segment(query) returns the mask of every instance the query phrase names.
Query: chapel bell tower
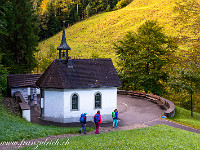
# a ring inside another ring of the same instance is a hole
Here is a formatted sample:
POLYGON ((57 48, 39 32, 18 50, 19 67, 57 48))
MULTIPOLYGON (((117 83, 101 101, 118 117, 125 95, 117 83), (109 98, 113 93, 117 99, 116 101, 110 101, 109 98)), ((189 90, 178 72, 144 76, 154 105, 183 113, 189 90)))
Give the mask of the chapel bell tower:
POLYGON ((59 47, 57 47, 57 50, 59 50, 59 59, 61 59, 61 58, 66 56, 66 60, 68 61, 68 50, 72 50, 71 49, 67 44, 65 36, 65 25, 64 27, 65 21, 63 21, 63 32, 62 39, 61 43, 59 47))

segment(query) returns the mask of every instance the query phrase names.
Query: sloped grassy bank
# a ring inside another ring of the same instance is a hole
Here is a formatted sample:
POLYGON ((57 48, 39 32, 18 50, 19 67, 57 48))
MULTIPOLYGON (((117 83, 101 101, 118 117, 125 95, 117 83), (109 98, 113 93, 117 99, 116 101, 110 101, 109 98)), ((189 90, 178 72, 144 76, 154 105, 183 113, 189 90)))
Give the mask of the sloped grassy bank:
MULTIPOLYGON (((19 141, 29 139, 33 139, 41 137, 46 137, 52 135, 68 134, 69 133, 71 134, 78 133, 78 132, 80 128, 71 128, 63 127, 47 126, 43 126, 35 124, 28 122, 24 119, 20 117, 16 116, 15 116, 6 110, 5 109, 2 104, 2 97, 0 94, 0 142, 3 141, 19 141)), ((93 128, 87 128, 88 131, 93 130, 95 129, 93 128)))

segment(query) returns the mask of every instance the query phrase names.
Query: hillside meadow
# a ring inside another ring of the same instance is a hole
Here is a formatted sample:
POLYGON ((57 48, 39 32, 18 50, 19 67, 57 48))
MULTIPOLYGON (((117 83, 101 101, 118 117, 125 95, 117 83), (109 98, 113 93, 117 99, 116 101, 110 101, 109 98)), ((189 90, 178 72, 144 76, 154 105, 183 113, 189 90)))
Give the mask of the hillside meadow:
POLYGON ((150 150, 148 149, 157 150, 164 149, 173 150, 171 149, 180 150, 185 149, 192 150, 196 150, 200 149, 200 145, 199 140, 200 136, 199 134, 186 131, 163 125, 158 125, 156 126, 125 131, 117 131, 96 135, 78 136, 62 139, 57 140, 57 145, 55 141, 48 142, 21 149, 29 150, 34 149, 49 149, 53 150, 62 149, 86 149, 90 150, 97 149, 123 149, 146 150, 150 150))
MULTIPOLYGON (((117 58, 113 44, 120 40, 125 36, 127 32, 132 31, 136 31, 138 27, 148 20, 157 20, 160 25, 163 26, 163 32, 169 36, 175 37, 182 35, 178 31, 179 29, 174 26, 174 17, 177 15, 173 12, 176 1, 177 2, 181 0, 167 0, 169 1, 162 0, 158 1, 154 0, 135 0, 124 8, 119 10, 98 14, 87 19, 77 23, 70 27, 66 29, 66 37, 68 45, 71 47, 69 54, 72 58, 80 59, 84 58, 112 58, 112 59, 116 68, 117 66, 117 58)), ((54 59, 58 58, 58 52, 56 49, 60 44, 62 36, 62 31, 50 38, 39 43, 38 49, 41 50, 36 54, 39 64, 39 70, 36 72, 42 72, 54 59), (51 45, 55 51, 52 52, 49 51, 51 45)), ((188 49, 183 46, 179 46, 183 48, 177 53, 181 52, 183 55, 183 51, 188 49)))

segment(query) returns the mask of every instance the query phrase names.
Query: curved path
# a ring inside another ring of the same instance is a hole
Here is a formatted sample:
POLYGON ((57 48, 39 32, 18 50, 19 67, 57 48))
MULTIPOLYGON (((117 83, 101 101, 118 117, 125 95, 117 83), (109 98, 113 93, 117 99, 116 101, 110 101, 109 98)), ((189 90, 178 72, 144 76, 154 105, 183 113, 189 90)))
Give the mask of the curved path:
POLYGON ((184 130, 186 130, 192 132, 199 133, 200 135, 200 130, 180 124, 166 120, 167 119, 160 119, 160 115, 164 115, 165 110, 163 110, 157 105, 151 102, 144 99, 132 98, 128 95, 118 95, 118 100, 119 118, 119 125, 122 126, 118 129, 125 129, 123 130, 138 128, 157 125, 160 124, 162 124, 167 125, 184 130))
POLYGON ((119 118, 119 122, 122 126, 127 125, 138 124, 142 124, 146 122, 152 121, 159 118, 162 115, 164 115, 164 111, 166 110, 163 110, 157 105, 151 102, 144 99, 134 98, 133 98, 128 95, 118 95, 118 102, 119 118))

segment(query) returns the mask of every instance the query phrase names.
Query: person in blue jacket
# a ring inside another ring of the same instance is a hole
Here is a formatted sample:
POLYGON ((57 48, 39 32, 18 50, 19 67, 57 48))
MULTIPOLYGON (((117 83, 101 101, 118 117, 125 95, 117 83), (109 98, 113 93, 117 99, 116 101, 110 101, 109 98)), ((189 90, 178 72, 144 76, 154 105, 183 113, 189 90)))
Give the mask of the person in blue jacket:
POLYGON ((113 120, 113 128, 115 128, 115 124, 117 129, 118 117, 118 110, 116 108, 112 114, 113 120))
POLYGON ((83 113, 85 114, 81 114, 80 121, 81 125, 81 129, 79 131, 80 135, 83 128, 84 131, 84 134, 86 134, 86 122, 87 118, 86 117, 87 113, 83 113))

